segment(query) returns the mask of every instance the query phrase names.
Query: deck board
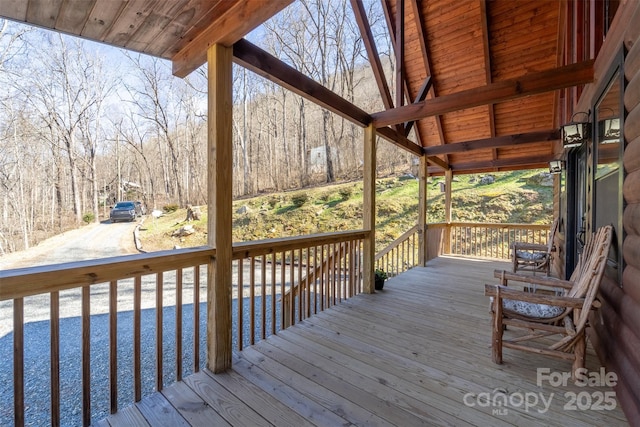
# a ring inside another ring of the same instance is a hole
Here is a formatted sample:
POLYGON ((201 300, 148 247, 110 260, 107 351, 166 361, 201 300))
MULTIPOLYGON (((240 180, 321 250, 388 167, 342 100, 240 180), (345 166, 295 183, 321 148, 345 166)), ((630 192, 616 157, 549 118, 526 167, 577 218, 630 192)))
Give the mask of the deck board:
MULTIPOLYGON (((231 425, 326 426, 342 425, 409 426, 430 425, 555 426, 628 425, 620 408, 609 411, 584 410, 578 411, 565 410, 566 393, 610 391, 605 388, 580 388, 573 384, 561 387, 537 386, 537 368, 548 368, 553 372, 569 372, 570 362, 505 349, 503 366, 491 362, 491 331, 488 299, 484 295, 484 283, 497 283, 492 274, 495 268, 508 268, 509 264, 452 257, 441 257, 430 261, 426 268, 416 268, 388 281, 384 290, 372 295, 358 295, 234 355, 232 371, 216 375, 204 370, 165 390, 107 419, 111 426, 125 425, 129 416, 143 416, 151 426, 166 425, 167 420, 148 413, 154 408, 191 425, 210 425, 216 418, 231 425), (540 412, 543 404, 527 409, 511 405, 498 412, 495 407, 464 404, 467 393, 488 393, 494 396, 497 388, 512 396, 535 393, 549 399, 553 393, 548 411, 540 412)), ((587 369, 595 371, 601 366, 590 347, 587 356, 587 369)))

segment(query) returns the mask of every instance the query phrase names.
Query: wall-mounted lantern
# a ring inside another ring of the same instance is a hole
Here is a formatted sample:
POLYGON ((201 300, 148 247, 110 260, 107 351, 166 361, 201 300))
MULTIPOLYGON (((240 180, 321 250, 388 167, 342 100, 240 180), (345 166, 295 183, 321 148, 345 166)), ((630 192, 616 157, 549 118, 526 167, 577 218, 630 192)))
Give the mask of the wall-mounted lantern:
POLYGON ((552 174, 558 174, 562 172, 563 168, 563 161, 561 160, 553 160, 549 162, 549 172, 552 174))
POLYGON ((620 143, 620 119, 616 117, 613 118, 606 119, 598 121, 599 135, 598 142, 602 144, 620 143))
POLYGON ((562 136, 563 146, 565 149, 580 146, 590 138, 590 131, 589 112, 576 112, 572 117, 571 122, 563 126, 562 127, 562 136), (586 121, 573 121, 577 114, 586 116, 586 121))

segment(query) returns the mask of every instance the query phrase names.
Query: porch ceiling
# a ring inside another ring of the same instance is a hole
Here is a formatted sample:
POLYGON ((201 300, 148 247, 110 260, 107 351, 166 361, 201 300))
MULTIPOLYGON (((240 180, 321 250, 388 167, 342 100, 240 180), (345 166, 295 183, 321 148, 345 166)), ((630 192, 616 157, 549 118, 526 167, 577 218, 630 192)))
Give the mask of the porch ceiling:
MULTIPOLYGON (((207 47, 215 43, 233 46, 237 62, 362 126, 373 122, 382 137, 417 155, 427 154, 436 173, 450 167, 457 173, 544 167, 554 156, 554 147, 558 140, 560 89, 592 82, 593 62, 564 66, 564 36, 566 32, 566 2, 560 0, 524 1, 500 0, 382 0, 391 34, 401 40, 401 67, 397 67, 396 76, 406 100, 393 99, 376 60, 372 63, 386 110, 370 114, 316 84, 307 77, 249 43, 236 43, 246 34, 290 4, 294 0, 27 0, 0 2, 0 16, 33 25, 171 60, 175 76, 184 76, 205 62, 207 47), (407 129, 415 129, 417 145, 408 139, 407 129), (397 13, 404 6, 403 20, 397 13)), ((350 0, 366 43, 374 43, 359 0, 350 0)))
POLYGON ((20 22, 147 54, 173 61, 173 74, 183 77, 206 62, 206 48, 215 43, 230 46, 265 21, 290 4, 293 0, 248 1, 243 0, 28 0, 0 1, 0 16, 20 22))
POLYGON ((593 77, 592 65, 588 63, 562 68, 566 3, 561 1, 464 0, 453 2, 449 0, 383 0, 391 33, 397 40, 398 11, 404 6, 404 66, 406 102, 412 105, 372 114, 375 125, 409 122, 418 117, 415 127, 419 141, 427 154, 436 155, 451 166, 454 171, 509 169, 547 166, 554 153, 554 143, 558 141, 558 114, 559 88, 590 82, 593 77), (423 92, 425 86, 430 87, 425 96, 423 92), (538 89, 531 88, 535 80, 538 89))

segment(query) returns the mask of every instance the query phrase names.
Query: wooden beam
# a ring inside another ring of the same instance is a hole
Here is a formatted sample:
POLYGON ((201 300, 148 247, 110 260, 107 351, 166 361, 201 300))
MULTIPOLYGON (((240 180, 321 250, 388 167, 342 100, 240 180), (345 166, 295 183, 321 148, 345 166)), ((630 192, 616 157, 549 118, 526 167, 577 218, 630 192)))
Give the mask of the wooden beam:
POLYGON ((232 117, 233 104, 232 93, 232 48, 216 44, 207 50, 208 68, 208 234, 208 244, 216 249, 216 255, 207 270, 209 284, 207 291, 207 366, 214 373, 223 372, 231 367, 232 353, 232 233, 232 191, 232 162, 233 158, 232 117))
POLYGON ((372 120, 368 113, 346 100, 282 61, 246 40, 242 38, 233 45, 234 62, 267 79, 321 106, 362 127, 366 127, 372 120))
MULTIPOLYGON (((418 0, 411 0, 414 13, 414 24, 418 33, 418 39, 422 53, 423 61, 426 74, 430 80, 433 74, 431 68, 431 57, 429 53, 428 38, 424 26, 424 20, 418 0)), ((441 145, 447 144, 444 131, 442 124, 442 117, 436 114, 435 119, 436 126, 441 145)), ((428 93, 432 98, 436 98, 437 93, 431 81, 428 86, 428 93)), ((418 136, 420 142, 423 146, 421 135, 418 136)), ((448 163, 449 159, 445 156, 445 162, 448 163)), ((419 127, 415 127, 418 134, 419 134, 419 127)), ((425 99, 422 99, 413 103, 417 103, 425 99)))
MULTIPOLYGON (((187 44, 178 51, 172 58, 173 74, 179 77, 185 77, 197 68, 204 64, 207 59, 207 50, 214 44, 220 44, 226 46, 231 46, 247 34, 290 4, 294 0, 271 0, 267 1, 236 1, 232 7, 225 8, 224 12, 205 29, 200 32, 187 44)), ((224 2, 219 2, 224 6, 224 2)))
MULTIPOLYGON (((490 84, 493 82, 491 60, 489 34, 489 17, 487 9, 487 0, 480 0, 481 20, 484 58, 485 68, 485 83, 490 84)), ((488 104, 488 112, 490 134, 491 138, 496 136, 495 121, 495 111, 494 104, 488 104)), ((495 161, 498 157, 497 149, 492 149, 492 157, 495 161)))
MULTIPOLYGON (((482 170, 498 168, 507 169, 514 169, 528 167, 542 167, 546 165, 548 166, 548 162, 554 159, 554 154, 550 153, 551 154, 534 156, 525 158, 501 159, 475 162, 459 163, 450 164, 452 170, 457 173, 467 173, 476 170, 482 170)), ((433 172, 436 173, 435 169, 433 172)))
POLYGON ((396 72, 396 107, 400 107, 404 105, 404 92, 405 76, 404 55, 405 39, 404 34, 405 26, 404 11, 405 13, 404 0, 396 0, 395 52, 396 72))
POLYGON ((377 128, 407 121, 419 119, 488 104, 501 102, 564 88, 593 82, 593 60, 583 62, 545 71, 527 74, 518 78, 497 82, 484 86, 463 91, 414 104, 372 114, 374 124, 377 128))
POLYGON ((379 136, 396 145, 418 156, 422 156, 424 155, 422 147, 407 138, 402 134, 398 132, 394 129, 387 127, 376 129, 378 136, 379 136))
POLYGON ((502 136, 468 141, 424 148, 424 153, 429 156, 465 152, 483 149, 494 149, 499 147, 512 146, 522 144, 527 144, 543 142, 547 142, 559 140, 560 136, 560 131, 556 129, 540 131, 527 133, 502 136))
MULTIPOLYGON (((413 103, 417 103, 421 102, 425 100, 428 93, 432 88, 432 77, 428 76, 423 83, 413 103)), ((405 124, 404 133, 407 137, 416 121, 411 121, 405 124)))
POLYGON ((389 87, 386 79, 377 48, 366 13, 364 6, 361 0, 351 0, 351 5, 367 52, 374 76, 380 92, 385 109, 389 109, 393 108, 393 102, 389 87))
POLYGON ((375 277, 374 273, 375 259, 375 209, 376 203, 375 199, 376 189, 376 130, 371 124, 365 129, 364 136, 364 151, 363 156, 364 160, 363 181, 363 229, 369 233, 367 238, 364 239, 363 246, 363 293, 374 293, 374 281, 375 277))

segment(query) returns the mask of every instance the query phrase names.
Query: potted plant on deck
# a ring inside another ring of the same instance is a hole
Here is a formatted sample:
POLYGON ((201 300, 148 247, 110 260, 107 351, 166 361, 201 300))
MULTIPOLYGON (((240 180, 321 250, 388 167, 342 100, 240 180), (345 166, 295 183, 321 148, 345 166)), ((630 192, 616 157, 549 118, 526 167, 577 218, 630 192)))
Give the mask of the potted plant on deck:
POLYGON ((374 282, 375 286, 375 290, 381 290, 383 289, 385 280, 388 278, 388 275, 384 270, 380 269, 375 269, 374 279, 376 280, 374 282))

